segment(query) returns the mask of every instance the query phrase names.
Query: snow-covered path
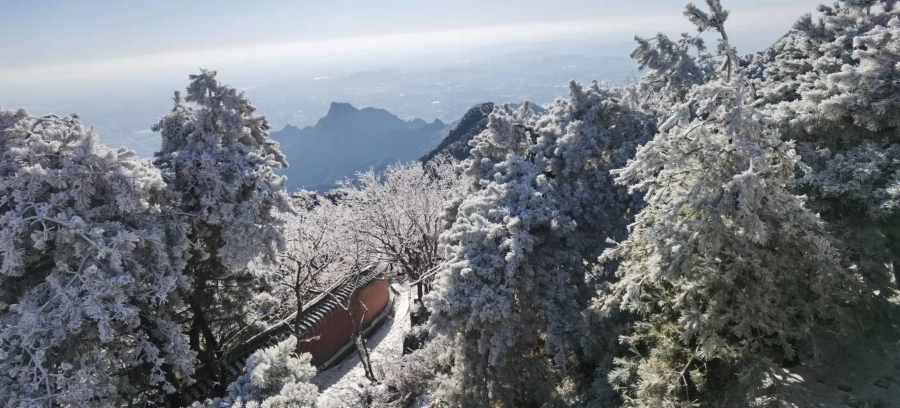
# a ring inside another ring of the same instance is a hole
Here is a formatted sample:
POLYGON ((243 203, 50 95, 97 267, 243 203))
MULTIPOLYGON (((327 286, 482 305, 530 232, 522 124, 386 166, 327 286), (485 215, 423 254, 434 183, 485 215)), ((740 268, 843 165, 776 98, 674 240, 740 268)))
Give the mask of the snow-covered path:
MULTIPOLYGON (((406 286, 395 283, 392 287, 401 292, 395 295, 393 316, 388 316, 387 320, 367 342, 370 352, 370 356, 373 368, 376 374, 386 365, 402 356, 402 345, 404 335, 409 331, 410 325, 409 315, 410 293, 406 286)), ((319 406, 332 407, 352 406, 359 396, 361 385, 367 382, 357 354, 355 351, 339 364, 327 370, 320 372, 311 381, 318 386, 321 393, 318 402, 319 406)))

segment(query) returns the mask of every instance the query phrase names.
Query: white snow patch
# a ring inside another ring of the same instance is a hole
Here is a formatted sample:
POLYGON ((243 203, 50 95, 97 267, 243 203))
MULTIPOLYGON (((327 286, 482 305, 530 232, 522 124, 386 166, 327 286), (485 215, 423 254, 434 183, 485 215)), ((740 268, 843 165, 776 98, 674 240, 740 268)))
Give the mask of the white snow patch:
MULTIPOLYGON (((367 340, 373 369, 377 375, 385 366, 402 357, 402 345, 404 336, 410 329, 409 307, 411 294, 407 286, 394 284, 394 288, 400 291, 396 296, 394 303, 394 317, 388 316, 383 326, 367 340)), ((319 387, 321 393, 318 399, 320 405, 327 407, 334 406, 352 406, 358 399, 362 386, 368 382, 365 376, 356 351, 339 364, 327 370, 319 372, 311 381, 319 387)))

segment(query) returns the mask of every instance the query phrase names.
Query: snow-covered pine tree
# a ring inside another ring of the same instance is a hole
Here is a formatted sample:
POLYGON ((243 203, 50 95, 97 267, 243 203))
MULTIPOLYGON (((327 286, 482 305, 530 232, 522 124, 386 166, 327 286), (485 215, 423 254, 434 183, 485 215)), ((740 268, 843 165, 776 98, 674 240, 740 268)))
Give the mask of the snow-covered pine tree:
POLYGON ((241 337, 237 333, 252 334, 244 330, 253 292, 254 278, 246 265, 257 257, 263 262, 274 261, 277 250, 284 249, 283 222, 277 214, 292 211, 288 195, 284 191, 284 179, 273 172, 287 165, 275 142, 269 138, 269 126, 264 116, 254 115, 254 108, 243 94, 217 80, 215 71, 201 70, 200 75, 191 75, 185 100, 176 92, 174 109, 151 128, 162 137, 162 146, 154 161, 177 198, 174 204, 176 212, 189 225, 183 232, 188 250, 185 272, 191 279, 191 292, 188 297, 189 319, 187 323, 191 347, 220 384, 213 395, 223 395, 227 372, 221 365, 221 358, 229 347, 237 344, 241 337))
POLYGON ((640 70, 650 70, 637 83, 626 88, 627 101, 643 111, 652 113, 656 116, 665 116, 674 104, 683 103, 687 94, 693 86, 705 83, 713 77, 715 72, 715 59, 706 49, 703 39, 698 35, 683 34, 676 42, 660 32, 654 38, 644 38, 636 36, 635 41, 639 44, 630 55, 637 63, 640 70))
POLYGON ((900 15, 895 1, 875 0, 837 1, 834 6, 821 6, 818 20, 807 14, 794 24, 794 29, 768 50, 758 55, 752 65, 762 70, 757 87, 760 99, 757 103, 775 119, 785 138, 798 141, 798 150, 811 169, 799 182, 802 192, 810 196, 810 206, 837 228, 838 235, 849 249, 852 259, 870 283, 883 286, 888 283, 890 276, 888 265, 892 264, 896 281, 900 282, 900 239, 897 187, 900 183, 900 81, 900 15))
POLYGON ((719 49, 723 69, 711 82, 694 88, 661 126, 659 135, 641 148, 625 168, 616 171, 618 181, 644 193, 645 205, 630 228, 629 238, 603 255, 603 260, 620 260, 616 274, 619 279, 599 301, 597 307, 625 309, 641 316, 624 340, 634 350, 631 356, 619 359, 609 381, 622 390, 627 406, 675 406, 696 402, 711 403, 710 387, 721 393, 741 379, 740 397, 761 389, 761 382, 780 358, 794 359, 798 343, 807 337, 818 321, 837 323, 847 316, 846 306, 862 296, 855 271, 841 265, 841 255, 834 247, 823 222, 805 207, 803 198, 788 191, 801 164, 792 143, 782 140, 773 122, 752 105, 755 100, 746 80, 733 72, 737 67, 736 54, 728 43, 723 24, 727 15, 717 0, 708 0, 709 14, 689 4, 685 13, 702 31, 711 28, 723 34, 719 49))
POLYGON ((456 215, 449 230, 441 236, 442 265, 433 290, 424 301, 433 310, 429 325, 434 333, 448 338, 454 361, 452 376, 440 382, 439 398, 455 406, 528 406, 532 404, 563 402, 557 389, 569 353, 582 332, 581 314, 589 302, 590 291, 586 274, 599 255, 607 238, 621 239, 625 234, 626 216, 631 200, 624 188, 615 185, 609 170, 623 166, 637 145, 649 139, 656 128, 648 116, 631 112, 620 101, 620 94, 593 83, 585 89, 572 81, 570 98, 556 100, 546 116, 537 117, 526 102, 517 112, 498 105, 490 116, 489 128, 471 142, 473 158, 466 171, 474 179, 469 195, 448 213, 456 215))
POLYGON ((101 145, 92 131, 84 128, 77 115, 33 117, 24 111, 0 110, 0 405, 12 407, 110 407, 156 401, 192 374, 194 355, 173 316, 180 303, 175 291, 187 283, 181 272, 180 249, 170 238, 177 220, 167 214, 168 193, 162 175, 150 162, 123 148, 114 150, 101 145))
POLYGON ((227 396, 203 404, 195 403, 191 408, 313 408, 318 396, 318 387, 310 382, 317 370, 310 364, 311 356, 306 353, 298 355, 294 352, 297 347, 297 337, 291 336, 274 346, 259 350, 249 357, 240 377, 227 387, 227 396))

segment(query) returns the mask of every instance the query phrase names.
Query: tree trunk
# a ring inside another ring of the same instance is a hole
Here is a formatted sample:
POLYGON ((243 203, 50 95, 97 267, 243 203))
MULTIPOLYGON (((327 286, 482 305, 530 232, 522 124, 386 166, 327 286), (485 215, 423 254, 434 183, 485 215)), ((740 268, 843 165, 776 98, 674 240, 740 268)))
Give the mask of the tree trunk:
POLYGON ((200 339, 199 341, 200 331, 199 327, 196 323, 196 320, 193 320, 191 326, 189 333, 189 344, 192 350, 196 351, 200 351, 200 339))
POLYGON ((377 381, 371 364, 369 351, 365 340, 360 333, 354 335, 357 348, 357 352, 360 360, 363 366, 366 378, 372 381, 377 381))
POLYGON ((373 371, 366 342, 362 335, 362 324, 365 318, 365 314, 361 317, 358 326, 356 323, 351 308, 350 303, 352 300, 355 293, 351 293, 349 300, 345 310, 350 319, 352 337, 356 345, 357 352, 360 362, 363 366, 366 378, 374 382, 376 378, 373 371))
POLYGON ((205 349, 199 346, 199 341, 197 347, 198 356, 204 356, 204 362, 209 369, 213 380, 216 384, 210 397, 222 397, 227 389, 227 371, 224 366, 223 354, 205 316, 204 303, 203 298, 206 286, 205 279, 199 282, 195 291, 189 298, 189 302, 193 315, 192 326, 202 334, 205 345, 205 349))
POLYGON ((900 261, 899 261, 895 259, 893 260, 892 261, 892 267, 895 281, 895 285, 899 290, 900 288, 900 261))
POLYGON ((900 242, 894 229, 886 228, 882 228, 882 232, 887 242, 887 248, 891 261, 891 265, 896 287, 900 290, 900 242))
POLYGON ((302 321, 303 304, 298 295, 297 300, 297 310, 296 315, 294 321, 294 334, 297 338, 297 343, 295 351, 297 354, 301 354, 301 346, 303 343, 302 339, 300 338, 301 334, 300 330, 302 321))

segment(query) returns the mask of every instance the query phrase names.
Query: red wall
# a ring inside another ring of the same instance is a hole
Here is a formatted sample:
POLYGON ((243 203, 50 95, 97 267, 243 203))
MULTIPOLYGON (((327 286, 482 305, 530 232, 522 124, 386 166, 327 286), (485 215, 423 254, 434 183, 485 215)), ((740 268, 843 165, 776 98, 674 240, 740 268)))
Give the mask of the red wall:
POLYGON ((343 307, 338 307, 323 319, 318 325, 307 332, 305 339, 313 339, 318 335, 318 339, 302 342, 300 346, 300 352, 309 352, 312 356, 312 363, 317 366, 326 362, 351 340, 354 327, 358 327, 362 318, 362 329, 368 327, 374 319, 380 315, 389 301, 390 296, 388 280, 379 278, 352 296, 350 309, 353 321, 343 307))

